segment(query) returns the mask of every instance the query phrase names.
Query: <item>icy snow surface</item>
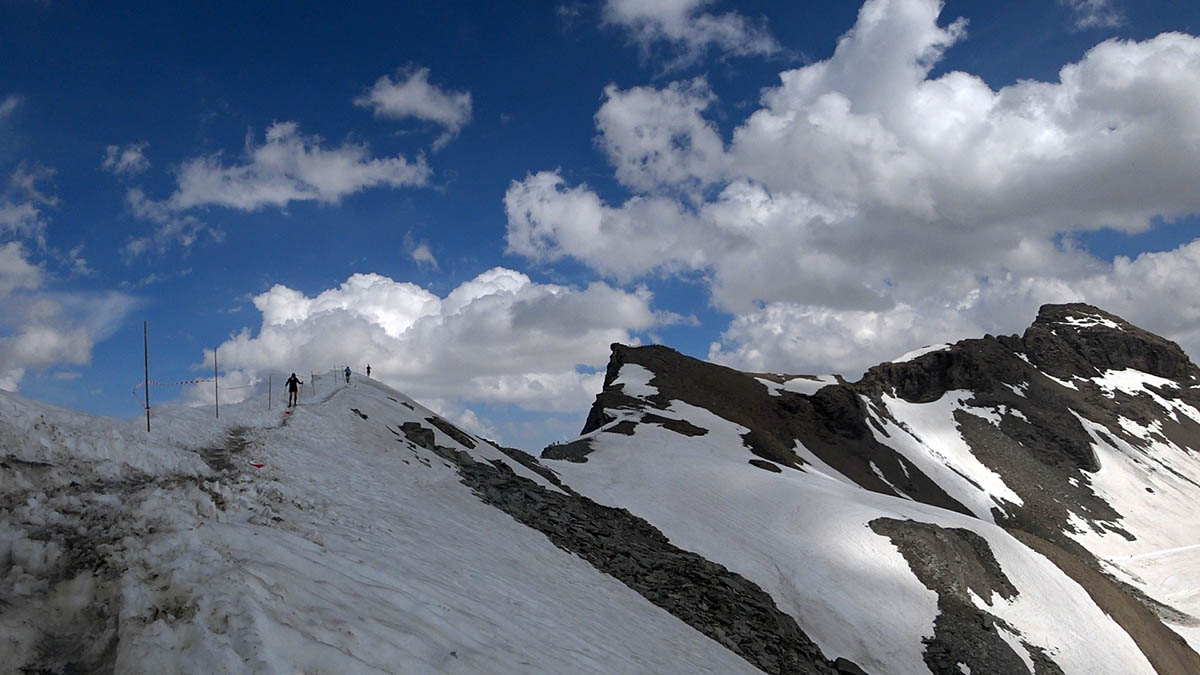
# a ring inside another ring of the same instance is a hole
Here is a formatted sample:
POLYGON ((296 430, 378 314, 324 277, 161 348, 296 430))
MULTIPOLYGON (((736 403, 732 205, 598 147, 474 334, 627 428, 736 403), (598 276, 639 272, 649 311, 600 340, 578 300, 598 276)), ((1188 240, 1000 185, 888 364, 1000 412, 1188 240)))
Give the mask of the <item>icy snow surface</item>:
MULTIPOLYGON (((458 672, 473 673, 755 672, 747 663, 627 588, 498 510, 479 501, 438 456, 410 445, 393 430, 406 421, 424 422, 433 413, 382 385, 360 378, 351 386, 330 383, 323 399, 300 405, 291 415, 250 402, 222 408, 220 424, 211 419, 211 410, 155 411, 154 432, 147 434, 140 424, 90 418, 0 392, 0 440, 5 456, 54 465, 16 465, 18 479, 6 474, 5 490, 29 483, 31 501, 0 517, 0 651, 9 662, 35 658, 40 648, 33 626, 50 626, 101 596, 121 597, 115 670, 136 673, 458 672), (62 554, 28 537, 36 528, 123 500, 127 508, 112 546, 118 574, 58 579, 50 572, 62 554), (214 474, 191 448, 222 441, 232 426, 248 426, 248 446, 231 473, 214 474), (135 477, 143 481, 135 492, 100 494, 135 477), (35 472, 41 472, 62 484, 34 486, 35 472)), ((502 453, 482 441, 471 451, 437 430, 436 443, 507 462, 502 453)))

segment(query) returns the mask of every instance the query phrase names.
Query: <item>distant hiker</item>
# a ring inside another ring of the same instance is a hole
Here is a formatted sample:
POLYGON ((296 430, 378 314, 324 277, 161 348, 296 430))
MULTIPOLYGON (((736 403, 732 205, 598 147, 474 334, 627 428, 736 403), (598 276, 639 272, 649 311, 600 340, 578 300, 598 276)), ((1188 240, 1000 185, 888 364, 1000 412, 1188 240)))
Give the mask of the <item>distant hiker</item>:
POLYGON ((293 372, 286 382, 289 398, 288 406, 293 407, 297 405, 299 384, 300 385, 304 383, 298 379, 297 375, 293 372))
POLYGON ((344 371, 345 381, 348 385, 350 381, 351 370, 347 365, 344 371))
POLYGON ((368 364, 366 367, 366 373, 367 377, 370 377, 371 373, 371 366, 368 364))

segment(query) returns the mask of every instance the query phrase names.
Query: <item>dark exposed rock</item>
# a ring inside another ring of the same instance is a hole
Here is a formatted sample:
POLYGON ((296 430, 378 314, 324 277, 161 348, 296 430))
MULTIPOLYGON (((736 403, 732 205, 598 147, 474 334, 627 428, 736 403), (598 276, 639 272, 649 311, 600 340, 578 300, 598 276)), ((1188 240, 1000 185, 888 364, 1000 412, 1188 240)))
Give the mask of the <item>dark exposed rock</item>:
POLYGON ((426 427, 417 422, 405 422, 400 427, 401 431, 409 441, 427 449, 432 450, 436 448, 434 431, 426 427))
MULTIPOLYGON (((1000 635, 1001 628, 1012 634, 1020 634, 1001 619, 976 607, 971 592, 989 604, 994 593, 1007 601, 1018 593, 996 561, 985 539, 972 531, 907 520, 880 518, 870 522, 871 530, 889 538, 902 554, 921 583, 938 595, 938 615, 935 620, 933 636, 925 639, 924 661, 934 675, 960 675, 959 663, 968 666, 970 672, 1003 675, 1029 672, 1023 661, 1000 635)), ((1036 673, 1063 673, 1051 660, 1036 673)))
POLYGON ((546 459, 571 461, 572 462, 583 463, 587 461, 586 456, 593 451, 591 439, 586 437, 565 443, 553 444, 547 447, 542 451, 541 456, 546 459))
POLYGON ((838 657, 834 662, 834 666, 839 675, 868 675, 857 664, 843 657, 838 657))
MULTIPOLYGON (((625 510, 605 506, 576 494, 555 493, 515 474, 506 464, 477 462, 464 452, 436 446, 429 448, 455 463, 462 480, 484 501, 548 537, 556 546, 580 556, 599 570, 614 577, 766 673, 829 674, 857 671, 838 670, 803 632, 793 618, 778 609, 770 595, 745 578, 694 553, 674 547, 659 530, 625 510)), ((407 423, 401 428, 415 442, 431 442, 432 431, 422 435, 419 424, 407 423)))
POLYGON ((1123 319, 1087 304, 1074 303, 1058 305, 1044 305, 1040 310, 1037 319, 1023 334, 1022 343, 1031 361, 1056 377, 1065 378, 1072 376, 1091 377, 1099 371, 1133 369, 1170 379, 1189 378, 1198 374, 1197 368, 1177 344, 1127 323, 1123 319), (1102 324, 1083 327, 1071 323, 1092 317, 1117 325, 1113 327, 1102 324))
POLYGON ((776 473, 782 473, 782 469, 777 465, 768 461, 759 459, 749 459, 748 463, 759 468, 776 473))
POLYGON ((680 434, 691 437, 702 436, 708 433, 708 430, 699 427, 681 419, 663 417, 652 413, 648 413, 642 416, 641 423, 656 424, 662 427, 680 434))
POLYGON ((521 450, 493 443, 491 444, 507 456, 513 459, 527 468, 541 476, 555 486, 568 492, 574 492, 571 488, 562 483, 558 475, 552 469, 542 464, 532 455, 521 450))
POLYGON ((426 417, 426 421, 433 425, 445 433, 457 442, 468 448, 472 449, 476 447, 476 443, 474 439, 443 418, 435 416, 426 417))
POLYGON ((630 436, 634 434, 634 430, 636 429, 637 423, 632 420, 623 420, 619 422, 602 429, 602 433, 611 433, 630 436))

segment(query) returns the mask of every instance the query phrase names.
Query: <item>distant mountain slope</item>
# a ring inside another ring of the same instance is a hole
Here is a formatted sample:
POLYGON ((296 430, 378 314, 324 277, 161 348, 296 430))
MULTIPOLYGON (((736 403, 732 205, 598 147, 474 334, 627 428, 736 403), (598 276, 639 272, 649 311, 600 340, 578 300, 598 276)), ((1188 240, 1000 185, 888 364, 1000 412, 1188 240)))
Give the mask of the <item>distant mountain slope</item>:
POLYGON ((546 449, 541 456, 569 485, 602 503, 621 506, 659 527, 675 544, 698 552, 762 585, 830 657, 847 657, 870 672, 1151 672, 1200 672, 1197 593, 1179 576, 1195 570, 1200 541, 1200 371, 1178 347, 1093 306, 1046 305, 1023 336, 984 337, 922 351, 901 362, 880 364, 852 384, 838 378, 751 374, 701 362, 659 346, 632 348, 615 344, 605 383, 578 440, 546 449))

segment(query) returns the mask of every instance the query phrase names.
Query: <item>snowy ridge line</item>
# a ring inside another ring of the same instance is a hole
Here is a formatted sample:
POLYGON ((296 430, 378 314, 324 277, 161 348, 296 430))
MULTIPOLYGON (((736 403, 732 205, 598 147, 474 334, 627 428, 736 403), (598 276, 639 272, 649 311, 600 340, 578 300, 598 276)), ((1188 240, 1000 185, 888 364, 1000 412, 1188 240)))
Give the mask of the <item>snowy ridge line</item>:
MULTIPOLYGON (((22 453, 32 462, 11 464, 23 479, 0 481, 0 521, 0 672, 480 672, 517 675, 530 672, 569 672, 593 675, 622 672, 756 673, 747 662, 625 585, 474 495, 454 469, 420 446, 410 452, 386 426, 409 421, 427 427, 432 411, 378 381, 360 380, 356 386, 340 386, 286 417, 251 405, 230 404, 230 421, 219 425, 191 407, 164 411, 155 434, 135 433, 137 426, 78 415, 0 392, 0 438, 6 448, 54 447, 56 466, 41 462, 44 454, 22 453), (112 480, 85 461, 95 454, 116 462, 138 460, 147 472, 112 480), (268 465, 266 471, 244 469, 249 454, 268 465), (124 444, 110 440, 109 428, 130 431, 124 444), (175 441, 204 439, 198 453, 175 441)), ((435 426, 429 435, 436 447, 465 448, 435 426)), ((493 466, 491 447, 470 449, 481 471, 493 466)), ((608 545, 621 551, 619 536, 608 545)))

